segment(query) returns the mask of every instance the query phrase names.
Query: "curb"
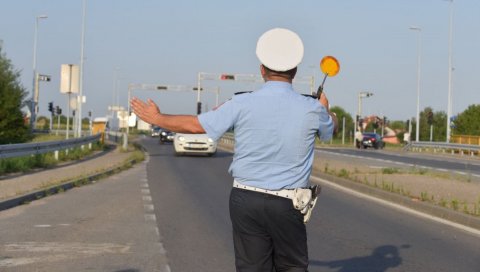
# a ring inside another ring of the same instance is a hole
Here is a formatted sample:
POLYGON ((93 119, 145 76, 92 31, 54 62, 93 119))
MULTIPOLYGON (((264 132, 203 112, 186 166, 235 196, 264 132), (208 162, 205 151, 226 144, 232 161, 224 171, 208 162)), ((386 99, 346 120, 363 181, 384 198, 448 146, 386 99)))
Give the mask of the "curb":
POLYGON ((92 174, 86 177, 76 178, 58 185, 55 185, 50 187, 25 194, 20 196, 16 196, 5 200, 0 201, 0 211, 6 210, 20 205, 27 204, 31 202, 48 196, 66 191, 76 187, 78 187, 89 184, 92 184, 105 177, 110 176, 130 167, 137 163, 137 160, 134 159, 120 165, 112 167, 106 170, 96 174, 92 174))

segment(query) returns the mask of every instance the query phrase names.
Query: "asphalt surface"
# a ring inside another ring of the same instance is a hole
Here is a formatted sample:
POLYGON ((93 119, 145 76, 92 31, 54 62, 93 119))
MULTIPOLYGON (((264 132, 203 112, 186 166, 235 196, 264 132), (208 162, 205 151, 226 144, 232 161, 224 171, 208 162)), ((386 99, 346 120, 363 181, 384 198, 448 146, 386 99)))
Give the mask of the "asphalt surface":
MULTIPOLYGON (((312 219, 308 224, 310 263, 309 271, 464 271, 480 271, 480 237, 457 229, 393 209, 325 186, 312 219)), ((232 179, 226 171, 232 159, 230 153, 219 151, 215 157, 190 156, 174 157, 172 145, 159 146, 154 140, 146 140, 145 145, 150 154, 150 162, 147 169, 149 182, 159 228, 172 271, 234 271, 233 246, 231 240, 231 228, 228 211, 228 200, 232 179)))
POLYGON ((0 271, 50 272, 81 271, 137 272, 142 271, 169 272, 168 264, 163 246, 160 241, 159 234, 152 208, 151 199, 148 188, 146 169, 146 163, 142 163, 129 170, 103 180, 94 184, 77 188, 20 206, 0 212, 0 271))
MULTIPOLYGON (((158 145, 158 139, 145 138, 143 143, 149 153, 148 162, 94 184, 75 189, 22 206, 0 212, 0 271, 109 271, 120 272, 149 271, 198 272, 235 271, 228 203, 232 180, 227 170, 232 158, 231 153, 220 151, 213 157, 199 156, 174 156, 173 145, 158 145)), ((386 271, 480 271, 480 236, 395 209, 325 185, 311 220, 308 225, 310 264, 309 271, 377 272, 386 271)))
POLYGON ((477 178, 480 178, 480 160, 468 158, 468 156, 463 157, 456 155, 455 157, 449 156, 431 156, 419 153, 408 153, 404 152, 400 153, 396 153, 380 150, 371 150, 340 148, 318 148, 316 152, 335 154, 347 157, 351 157, 363 159, 373 160, 378 162, 389 163, 395 166, 401 166, 430 168, 442 171, 446 171, 458 173, 458 174, 471 175, 477 178))

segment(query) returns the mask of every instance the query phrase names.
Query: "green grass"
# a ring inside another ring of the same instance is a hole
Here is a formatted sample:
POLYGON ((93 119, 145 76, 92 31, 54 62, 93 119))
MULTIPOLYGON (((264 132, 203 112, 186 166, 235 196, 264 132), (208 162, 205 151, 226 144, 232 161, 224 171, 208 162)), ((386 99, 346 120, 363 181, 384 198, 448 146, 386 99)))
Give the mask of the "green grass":
POLYGON ((55 141, 64 140, 65 138, 65 136, 63 135, 45 134, 38 134, 37 136, 36 134, 32 140, 32 142, 40 142, 55 141))
POLYGON ((10 174, 13 173, 26 172, 33 169, 40 169, 51 168, 59 163, 68 161, 77 160, 89 155, 95 151, 104 149, 103 145, 99 143, 94 143, 96 144, 92 144, 92 151, 85 147, 83 150, 79 147, 68 151, 68 154, 65 150, 59 151, 59 161, 56 160, 53 152, 46 153, 13 158, 9 158, 0 160, 0 175, 10 174))
POLYGON ((395 168, 389 167, 387 168, 382 168, 382 174, 395 174, 400 172, 398 168, 395 168))

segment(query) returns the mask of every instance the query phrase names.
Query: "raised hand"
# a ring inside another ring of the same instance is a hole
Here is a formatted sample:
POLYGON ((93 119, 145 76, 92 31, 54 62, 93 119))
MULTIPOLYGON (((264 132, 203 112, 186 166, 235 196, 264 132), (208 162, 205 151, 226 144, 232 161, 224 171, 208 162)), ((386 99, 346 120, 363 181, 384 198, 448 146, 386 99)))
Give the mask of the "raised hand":
POLYGON ((142 120, 150 124, 154 124, 158 122, 158 118, 160 117, 161 113, 159 107, 150 99, 149 99, 145 102, 135 97, 131 100, 131 106, 134 113, 142 120))

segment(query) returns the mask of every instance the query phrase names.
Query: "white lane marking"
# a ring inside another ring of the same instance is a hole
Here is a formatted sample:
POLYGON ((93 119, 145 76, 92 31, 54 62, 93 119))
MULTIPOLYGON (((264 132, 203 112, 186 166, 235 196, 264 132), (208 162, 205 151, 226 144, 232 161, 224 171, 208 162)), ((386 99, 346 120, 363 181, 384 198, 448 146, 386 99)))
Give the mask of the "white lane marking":
POLYGON ((456 228, 480 237, 480 230, 476 229, 466 226, 441 218, 437 217, 402 206, 398 204, 393 203, 368 195, 364 194, 342 186, 321 178, 313 176, 310 178, 316 181, 327 185, 336 189, 355 196, 361 198, 376 202, 383 205, 411 214, 424 218, 446 225, 456 228))
POLYGON ((148 183, 142 183, 141 186, 143 188, 149 188, 149 187, 148 183))
POLYGON ((130 249, 130 245, 124 245, 109 243, 79 243, 75 242, 71 243, 47 242, 24 242, 20 243, 16 243, 6 244, 4 247, 6 252, 44 252, 75 253, 79 253, 83 254, 96 255, 108 253, 116 254, 119 253, 129 253, 130 249))
POLYGON ((62 224, 58 224, 59 226, 66 227, 71 226, 71 224, 64 223, 62 224))
POLYGON ((41 224, 37 225, 34 225, 34 227, 39 228, 46 228, 53 227, 51 225, 47 224, 41 224))
POLYGON ((150 212, 154 211, 154 205, 150 204, 144 204, 143 207, 144 205, 144 209, 146 212, 150 212))
POLYGON ((152 222, 156 222, 156 218, 155 214, 144 214, 145 219, 147 222, 152 221, 152 222))
POLYGON ((13 267, 25 265, 42 262, 52 262, 63 261, 69 259, 73 259, 74 257, 73 256, 69 256, 62 254, 58 254, 56 255, 37 257, 31 257, 29 258, 25 257, 0 259, 0 267, 13 267))
POLYGON ((144 196, 146 195, 142 196, 142 200, 146 202, 151 202, 152 200, 151 196, 144 196))
MULTIPOLYGON (((427 166, 414 165, 414 164, 399 162, 390 160, 374 158, 350 155, 323 150, 315 150, 315 152, 318 152, 341 156, 354 157, 364 159, 368 159, 383 162, 391 163, 409 166, 412 167, 416 167, 426 169, 431 169, 440 171, 445 172, 451 171, 453 170, 442 169, 444 168, 438 168, 427 166)), ((468 175, 467 173, 459 171, 453 171, 454 172, 463 175, 468 175)), ((480 175, 473 175, 479 177, 480 175)))
POLYGON ((146 195, 150 195, 150 190, 148 189, 141 189, 142 194, 146 195))
POLYGON ((88 256, 95 255, 116 254, 126 254, 130 253, 130 245, 123 245, 108 243, 67 243, 45 242, 24 242, 22 243, 18 243, 6 244, 4 247, 6 252, 37 253, 48 253, 49 255, 38 257, 12 257, 0 258, 0 267, 13 267, 27 265, 36 263, 55 262, 78 258, 82 257, 82 254, 88 256))

